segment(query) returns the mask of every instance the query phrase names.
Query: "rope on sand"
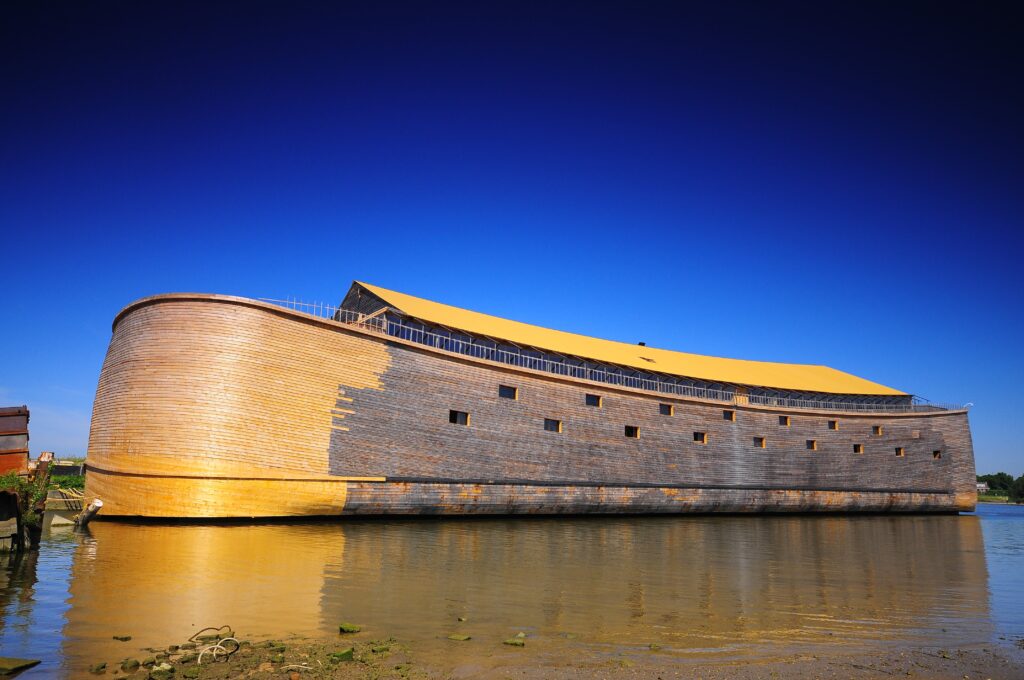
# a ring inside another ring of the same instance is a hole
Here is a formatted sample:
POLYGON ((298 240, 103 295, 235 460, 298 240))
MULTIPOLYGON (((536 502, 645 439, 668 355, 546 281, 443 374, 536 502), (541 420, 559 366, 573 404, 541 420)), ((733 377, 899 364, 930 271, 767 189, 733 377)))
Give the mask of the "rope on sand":
POLYGON ((209 652, 212 656, 214 662, 219 661, 225 661, 240 648, 240 644, 238 640, 232 637, 220 639, 217 643, 205 647, 199 654, 197 661, 197 665, 201 665, 203 656, 209 652), (224 642, 233 642, 233 646, 229 645, 228 647, 224 646, 224 642), (223 655, 218 658, 218 654, 223 655))
POLYGON ((204 655, 211 654, 213 662, 225 661, 241 647, 240 642, 233 636, 234 632, 230 625, 225 625, 218 627, 207 627, 195 633, 188 639, 191 643, 215 637, 216 641, 200 650, 196 665, 201 665, 204 655))

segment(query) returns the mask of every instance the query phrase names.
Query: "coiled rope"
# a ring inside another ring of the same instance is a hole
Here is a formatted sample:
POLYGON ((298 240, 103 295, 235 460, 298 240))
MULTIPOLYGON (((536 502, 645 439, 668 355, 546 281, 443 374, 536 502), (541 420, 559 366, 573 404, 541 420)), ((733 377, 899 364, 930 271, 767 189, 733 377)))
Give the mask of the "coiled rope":
POLYGON ((196 665, 201 665, 205 654, 211 654, 213 662, 222 661, 227 661, 229 657, 240 649, 240 642, 233 636, 234 630, 228 625, 224 625, 218 628, 210 627, 202 629, 189 638, 189 642, 198 642, 200 638, 206 638, 217 637, 215 642, 204 647, 200 650, 196 665), (213 635, 206 634, 209 630, 213 635))

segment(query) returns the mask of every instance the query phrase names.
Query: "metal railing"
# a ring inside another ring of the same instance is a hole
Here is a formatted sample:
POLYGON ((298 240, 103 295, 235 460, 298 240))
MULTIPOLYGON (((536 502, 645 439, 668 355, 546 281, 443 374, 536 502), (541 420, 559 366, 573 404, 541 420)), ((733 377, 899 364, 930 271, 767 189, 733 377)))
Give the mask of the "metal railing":
POLYGON ((290 298, 284 300, 271 298, 257 298, 263 302, 268 302, 283 307, 321 318, 332 318, 337 312, 337 307, 321 302, 305 302, 290 298))
POLYGON ((387 333, 386 320, 383 316, 371 316, 319 302, 304 302, 292 299, 283 300, 268 298, 259 298, 260 301, 269 303, 320 318, 358 326, 381 333, 387 333))
POLYGON ((723 404, 747 404, 777 408, 869 412, 922 412, 963 409, 962 405, 932 403, 916 398, 910 403, 889 403, 869 401, 815 400, 770 395, 746 394, 731 390, 721 390, 674 382, 643 374, 631 375, 629 369, 600 368, 589 365, 577 365, 550 359, 529 350, 511 351, 488 345, 475 339, 465 340, 433 332, 384 317, 363 314, 323 303, 309 303, 291 299, 285 300, 260 298, 260 300, 317 317, 363 328, 373 332, 398 338, 444 351, 523 368, 574 378, 681 397, 719 402, 723 404))

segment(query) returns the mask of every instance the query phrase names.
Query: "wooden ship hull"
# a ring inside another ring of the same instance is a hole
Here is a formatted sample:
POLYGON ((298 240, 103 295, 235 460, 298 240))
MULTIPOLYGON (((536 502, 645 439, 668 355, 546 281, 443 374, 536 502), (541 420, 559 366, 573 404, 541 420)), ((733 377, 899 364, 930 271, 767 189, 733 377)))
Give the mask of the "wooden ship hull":
POLYGON ((626 373, 599 373, 578 360, 569 371, 533 352, 512 364, 496 339, 489 345, 462 344, 461 335, 415 335, 411 319, 361 287, 326 317, 256 300, 215 295, 171 294, 137 300, 118 314, 96 394, 89 441, 86 498, 102 498, 106 517, 225 518, 335 515, 842 512, 952 512, 972 510, 976 500, 973 452, 966 409, 915 406, 903 393, 841 405, 762 397, 757 390, 703 391, 692 383, 638 382, 626 373))

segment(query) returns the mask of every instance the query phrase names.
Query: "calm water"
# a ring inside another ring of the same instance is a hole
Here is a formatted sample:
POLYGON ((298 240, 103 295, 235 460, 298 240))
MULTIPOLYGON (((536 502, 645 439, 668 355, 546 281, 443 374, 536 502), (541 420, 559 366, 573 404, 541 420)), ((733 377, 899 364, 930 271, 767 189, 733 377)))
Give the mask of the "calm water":
POLYGON ((336 635, 338 621, 358 622, 371 635, 392 635, 409 644, 419 657, 448 668, 525 652, 537 655, 646 653, 650 642, 663 646, 662 654, 719 658, 779 656, 822 646, 855 648, 888 644, 964 645, 1024 634, 1024 507, 984 505, 976 515, 889 517, 652 517, 609 519, 413 520, 242 526, 171 526, 94 523, 86 534, 57 530, 45 537, 41 552, 0 563, 0 654, 46 660, 26 677, 76 673, 93 662, 118 660, 143 648, 182 641, 200 627, 228 624, 249 639, 304 635, 336 635), (531 634, 527 651, 504 648, 497 642, 521 630, 531 634), (470 643, 450 644, 442 638, 456 630, 474 636, 470 643), (122 633, 134 636, 128 644, 111 640, 122 633))

